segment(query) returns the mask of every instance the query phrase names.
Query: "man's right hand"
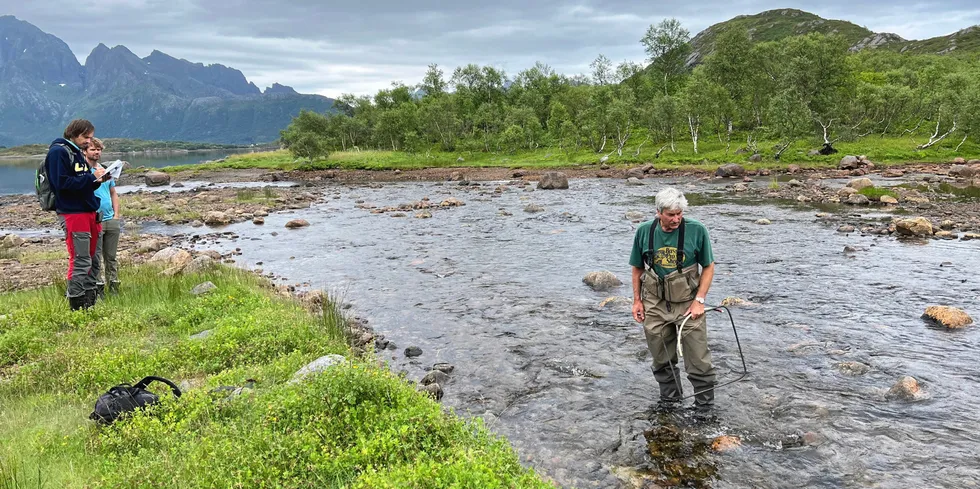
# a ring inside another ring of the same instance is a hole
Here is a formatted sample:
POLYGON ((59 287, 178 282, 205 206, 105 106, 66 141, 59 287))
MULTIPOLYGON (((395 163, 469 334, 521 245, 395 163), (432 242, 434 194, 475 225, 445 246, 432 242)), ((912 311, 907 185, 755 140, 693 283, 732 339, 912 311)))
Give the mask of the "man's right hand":
POLYGON ((645 315, 644 308, 643 304, 641 300, 634 300, 632 309, 632 313, 634 318, 637 322, 642 323, 645 319, 645 315))
POLYGON ((96 181, 99 182, 103 182, 109 180, 106 178, 104 178, 106 174, 106 170, 100 167, 96 167, 93 171, 94 176, 96 177, 96 181))

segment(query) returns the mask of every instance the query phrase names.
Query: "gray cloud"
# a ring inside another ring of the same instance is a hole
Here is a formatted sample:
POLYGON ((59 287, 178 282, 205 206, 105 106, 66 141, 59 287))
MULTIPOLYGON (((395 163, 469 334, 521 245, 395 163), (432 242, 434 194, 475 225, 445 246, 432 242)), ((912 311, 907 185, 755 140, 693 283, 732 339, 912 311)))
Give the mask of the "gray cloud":
POLYGON ((588 72, 588 65, 600 52, 615 61, 643 61, 644 55, 639 40, 648 26, 667 17, 676 17, 694 34, 710 25, 741 14, 751 14, 774 8, 796 7, 829 18, 848 20, 878 32, 893 32, 912 40, 948 34, 980 22, 980 6, 973 0, 896 0, 886 7, 873 0, 828 0, 815 7, 809 2, 779 3, 769 0, 720 0, 651 2, 636 0, 504 0, 469 2, 370 0, 338 3, 316 0, 101 0, 88 4, 51 0, 0 0, 0 12, 15 15, 66 41, 82 62, 96 44, 124 45, 142 57, 154 49, 196 62, 221 63, 241 70, 261 88, 278 81, 302 92, 335 96, 346 92, 368 94, 399 80, 410 85, 420 81, 428 63, 438 63, 448 76, 456 66, 471 63, 494 65, 512 75, 540 61, 567 75, 588 72))

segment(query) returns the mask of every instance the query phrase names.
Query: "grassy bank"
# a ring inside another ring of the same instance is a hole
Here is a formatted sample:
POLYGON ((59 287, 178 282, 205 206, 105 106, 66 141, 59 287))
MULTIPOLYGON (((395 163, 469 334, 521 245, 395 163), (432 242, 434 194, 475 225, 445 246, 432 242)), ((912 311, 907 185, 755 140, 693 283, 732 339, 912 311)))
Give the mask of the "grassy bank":
POLYGON ((240 169, 294 170, 337 169, 388 170, 452 167, 554 168, 571 167, 598 163, 603 156, 608 156, 606 163, 610 165, 627 165, 649 163, 668 168, 689 169, 728 163, 739 163, 749 168, 779 168, 794 164, 814 168, 834 168, 845 154, 866 155, 875 163, 888 164, 927 162, 951 162, 955 157, 980 158, 980 145, 967 141, 958 151, 954 151, 959 141, 945 141, 926 150, 915 150, 916 143, 907 138, 890 138, 868 137, 856 142, 841 142, 834 145, 840 152, 834 156, 809 155, 809 150, 821 147, 818 141, 798 141, 781 154, 780 160, 774 160, 776 141, 762 141, 756 145, 763 159, 757 163, 749 162, 750 153, 734 154, 740 143, 734 140, 730 148, 716 139, 706 139, 699 142, 699 153, 694 153, 690 140, 676 142, 674 152, 668 148, 656 155, 662 146, 649 143, 639 145, 640 141, 627 145, 621 156, 607 148, 602 154, 588 150, 564 151, 554 147, 528 151, 506 152, 450 152, 433 151, 413 154, 405 152, 385 151, 333 152, 325 159, 310 162, 293 157, 288 151, 278 151, 233 155, 220 162, 169 167, 164 171, 240 169))
POLYGON ((88 311, 68 312, 62 285, 35 291, 3 295, 0 304, 0 466, 0 488, 167 487, 548 487, 533 472, 523 469, 507 443, 490 435, 481 425, 445 414, 439 405, 416 392, 413 386, 371 361, 350 357, 340 319, 331 307, 324 316, 314 316, 292 301, 276 297, 256 276, 220 266, 202 275, 162 278, 154 268, 123 268, 123 292, 88 311), (153 409, 105 428, 86 419, 98 395, 119 382, 133 382, 150 373, 192 385, 178 401, 169 399, 153 409), (287 383, 295 371, 313 359, 332 353, 349 356, 347 363, 300 383, 287 383), (237 397, 208 392, 218 386, 240 386, 254 378, 256 387, 237 397), (210 295, 194 296, 188 290, 207 279, 218 286, 210 295), (190 337, 207 329, 212 333, 201 340, 190 337))

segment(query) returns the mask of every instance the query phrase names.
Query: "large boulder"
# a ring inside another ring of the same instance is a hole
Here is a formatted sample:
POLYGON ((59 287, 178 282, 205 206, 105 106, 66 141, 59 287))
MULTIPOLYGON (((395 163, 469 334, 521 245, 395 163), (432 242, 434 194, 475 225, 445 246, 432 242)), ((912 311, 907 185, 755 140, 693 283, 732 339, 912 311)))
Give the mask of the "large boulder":
POLYGON ((716 170, 715 175, 724 178, 743 177, 745 174, 745 169, 740 165, 732 163, 728 164, 722 165, 716 170))
POLYGON ((183 267, 192 261, 192 256, 188 251, 181 249, 172 247, 168 247, 161 250, 154 254, 148 261, 150 263, 173 267, 183 267))
POLYGON ((204 219, 204 223, 209 226, 218 226, 230 224, 232 220, 230 216, 223 212, 217 211, 210 211, 205 215, 204 219))
POLYGON ((645 170, 641 167, 635 167, 637 168, 632 168, 627 171, 625 175, 627 179, 632 178, 643 179, 645 176, 645 170))
POLYGON ((930 221, 923 217, 915 217, 917 218, 903 219, 896 222, 896 230, 899 234, 909 236, 930 236, 934 233, 934 229, 930 221))
POLYGON ((870 199, 866 196, 859 193, 854 193, 847 197, 846 203, 853 205, 867 205, 870 203, 870 199))
POLYGON ((852 180, 846 185, 859 191, 865 188, 874 187, 874 185, 871 179, 865 177, 863 178, 856 178, 852 180))
POLYGON ((971 178, 976 175, 980 174, 980 169, 972 166, 960 165, 953 165, 949 170, 949 175, 962 178, 971 178))
POLYGON ((157 171, 148 171, 144 176, 144 180, 145 184, 149 187, 163 186, 170 184, 171 178, 169 174, 157 171))
POLYGON ((846 170, 851 170, 859 168, 861 165, 859 158, 855 156, 851 155, 847 155, 842 158, 839 164, 839 169, 846 170))
POLYGON ((25 242, 25 240, 19 236, 15 234, 7 234, 0 243, 0 248, 13 248, 22 246, 25 242))
POLYGON ((583 282, 596 291, 604 291, 622 285, 622 282, 612 272, 606 271, 589 272, 583 279, 583 282))
POLYGON ((546 172, 540 179, 537 186, 538 189, 569 189, 568 177, 562 172, 546 172))
POLYGON ((923 314, 921 318, 929 320, 950 329, 959 329, 973 323, 973 319, 964 311, 960 309, 948 306, 929 306, 923 314))
POLYGON ((188 274, 204 272, 215 265, 214 259, 207 255, 200 255, 192 260, 191 262, 184 267, 183 272, 188 274))
POLYGON ((347 360, 344 356, 335 354, 330 354, 321 357, 306 365, 295 373, 289 383, 296 383, 307 377, 321 373, 329 368, 345 364, 347 360))

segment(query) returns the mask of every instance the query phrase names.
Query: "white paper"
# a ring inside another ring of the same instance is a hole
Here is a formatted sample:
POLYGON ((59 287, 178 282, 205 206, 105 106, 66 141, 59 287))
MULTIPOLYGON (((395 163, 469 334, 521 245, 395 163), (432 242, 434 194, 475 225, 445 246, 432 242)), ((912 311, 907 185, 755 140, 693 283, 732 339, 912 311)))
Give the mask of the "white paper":
POLYGON ((113 179, 116 179, 120 178, 124 164, 124 162, 120 160, 116 160, 106 168, 106 172, 110 173, 113 179))

